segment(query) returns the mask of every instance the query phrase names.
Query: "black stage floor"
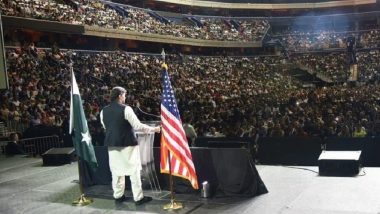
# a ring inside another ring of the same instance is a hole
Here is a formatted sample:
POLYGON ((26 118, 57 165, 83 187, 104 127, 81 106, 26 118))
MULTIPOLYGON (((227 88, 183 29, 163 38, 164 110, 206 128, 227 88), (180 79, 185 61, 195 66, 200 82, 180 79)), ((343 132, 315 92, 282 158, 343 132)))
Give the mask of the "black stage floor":
POLYGON ((333 214, 380 214, 380 187, 379 183, 380 173, 380 168, 366 168, 357 177, 322 177, 317 174, 318 167, 295 167, 260 165, 256 166, 263 181, 270 192, 253 198, 222 197, 207 199, 200 198, 199 194, 177 194, 176 199, 184 204, 184 208, 176 211, 163 211, 163 205, 168 203, 170 198, 166 190, 159 194, 145 191, 146 195, 150 195, 154 197, 153 201, 141 206, 135 206, 131 197, 127 202, 120 204, 115 204, 111 197, 111 189, 107 186, 96 186, 88 190, 88 194, 94 197, 94 202, 86 207, 77 207, 70 205, 79 195, 77 163, 56 167, 43 167, 41 158, 28 158, 20 156, 12 157, 0 156, 0 213, 52 213, 56 214, 63 213, 94 213, 98 214, 109 213, 214 213, 265 214, 320 214, 324 213, 333 214))

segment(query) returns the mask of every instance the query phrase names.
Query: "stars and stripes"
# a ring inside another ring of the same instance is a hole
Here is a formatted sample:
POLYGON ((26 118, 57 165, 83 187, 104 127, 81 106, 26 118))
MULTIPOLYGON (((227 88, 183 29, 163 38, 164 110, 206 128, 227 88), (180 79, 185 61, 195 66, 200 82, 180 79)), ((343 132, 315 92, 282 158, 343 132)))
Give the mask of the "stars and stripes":
POLYGON ((162 127, 161 144, 161 160, 160 167, 162 173, 170 173, 173 175, 181 177, 189 180, 194 189, 199 189, 196 173, 188 143, 182 124, 176 101, 167 70, 167 64, 162 65, 165 69, 163 73, 163 91, 161 101, 161 123, 162 127))

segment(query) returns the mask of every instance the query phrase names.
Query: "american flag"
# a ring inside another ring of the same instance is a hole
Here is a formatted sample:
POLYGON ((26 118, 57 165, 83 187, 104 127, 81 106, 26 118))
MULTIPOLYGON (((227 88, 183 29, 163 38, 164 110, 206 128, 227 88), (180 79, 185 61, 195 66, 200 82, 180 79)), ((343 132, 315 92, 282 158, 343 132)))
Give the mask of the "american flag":
POLYGON ((164 70, 162 79, 163 83, 163 92, 161 100, 161 123, 162 127, 161 144, 161 160, 160 165, 161 173, 170 173, 173 175, 184 178, 190 181, 191 184, 194 189, 198 189, 199 187, 194 165, 192 159, 191 151, 190 151, 188 143, 182 124, 176 101, 167 70, 167 65, 163 63, 164 70), (170 157, 170 171, 169 168, 169 155, 170 157))

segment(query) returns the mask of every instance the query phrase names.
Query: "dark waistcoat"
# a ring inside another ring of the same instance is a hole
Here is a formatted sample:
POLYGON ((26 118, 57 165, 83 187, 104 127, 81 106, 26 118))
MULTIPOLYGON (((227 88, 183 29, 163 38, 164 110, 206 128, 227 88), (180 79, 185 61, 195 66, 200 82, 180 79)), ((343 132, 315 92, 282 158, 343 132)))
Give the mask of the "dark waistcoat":
POLYGON ((105 145, 112 147, 119 147, 134 146, 138 144, 135 136, 134 131, 131 125, 125 118, 124 113, 126 105, 120 104, 113 101, 110 105, 106 106, 103 110, 103 122, 105 126, 106 130, 105 139, 105 145))

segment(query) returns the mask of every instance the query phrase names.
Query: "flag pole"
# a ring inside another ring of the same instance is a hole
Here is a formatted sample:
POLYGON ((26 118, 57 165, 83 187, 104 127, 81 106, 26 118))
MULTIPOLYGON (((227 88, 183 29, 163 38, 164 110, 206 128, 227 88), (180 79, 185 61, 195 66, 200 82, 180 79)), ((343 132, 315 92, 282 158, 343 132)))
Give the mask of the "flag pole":
MULTIPOLYGON (((78 155, 78 169, 79 181, 80 195, 78 199, 72 202, 72 205, 75 206, 85 206, 91 204, 93 201, 93 199, 85 196, 83 188, 83 181, 82 183, 83 177, 80 168, 80 167, 82 163, 81 159, 78 155)), ((73 82, 74 76, 73 67, 73 63, 71 57, 71 55, 69 55, 70 61, 69 65, 71 74, 71 98, 70 109, 73 111, 72 101, 73 97, 73 82)), ((71 133, 71 135, 73 131, 71 126, 70 124, 70 128, 69 133, 71 133)), ((70 119, 73 115, 73 112, 70 111, 70 119)), ((74 133, 75 135, 75 130, 74 133)))
POLYGON ((78 167, 79 181, 80 195, 78 199, 72 202, 72 205, 75 206, 85 206, 91 204, 93 201, 93 199, 88 197, 85 197, 83 185, 83 177, 80 169, 80 165, 83 164, 84 164, 81 160, 79 156, 78 158, 78 167))
MULTIPOLYGON (((173 178, 171 168, 171 163, 170 158, 171 154, 169 149, 168 151, 168 155, 169 154, 167 158, 170 160, 168 160, 169 168, 169 184, 171 199, 170 198, 170 203, 164 205, 163 208, 165 210, 176 210, 181 209, 183 208, 183 204, 179 202, 176 202, 174 197, 173 178)), ((163 62, 162 67, 164 67, 167 71, 167 66, 165 62, 165 52, 163 48, 161 54, 163 62)))

